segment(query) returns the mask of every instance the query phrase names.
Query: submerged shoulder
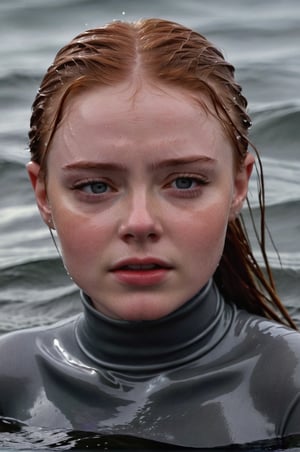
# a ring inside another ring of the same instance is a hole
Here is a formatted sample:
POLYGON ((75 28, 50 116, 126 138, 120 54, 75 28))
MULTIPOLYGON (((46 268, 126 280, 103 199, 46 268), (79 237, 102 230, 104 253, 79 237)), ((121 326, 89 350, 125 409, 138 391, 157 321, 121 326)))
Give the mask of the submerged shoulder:
POLYGON ((0 414, 6 416, 19 418, 19 414, 26 409, 27 405, 31 407, 44 385, 44 379, 46 374, 44 372, 45 366, 51 362, 52 356, 56 349, 56 342, 57 338, 64 338, 72 337, 72 330, 75 320, 69 320, 50 326, 38 327, 25 329, 5 334, 0 337, 0 360, 1 364, 0 373, 0 414))
POLYGON ((276 435, 281 436, 299 433, 300 403, 300 333, 293 329, 270 320, 237 309, 233 328, 238 350, 238 357, 240 361, 244 360, 246 368, 245 379, 249 384, 249 390, 255 406, 260 412, 269 413, 269 418, 276 418, 276 435))

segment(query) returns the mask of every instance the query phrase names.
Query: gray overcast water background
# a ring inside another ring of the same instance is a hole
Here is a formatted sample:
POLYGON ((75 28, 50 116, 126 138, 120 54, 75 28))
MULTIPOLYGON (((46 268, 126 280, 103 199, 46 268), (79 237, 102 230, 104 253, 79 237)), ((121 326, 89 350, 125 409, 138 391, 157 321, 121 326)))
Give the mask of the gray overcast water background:
MULTIPOLYGON (((0 333, 29 326, 48 324, 80 311, 78 292, 65 274, 47 229, 40 219, 24 166, 29 157, 27 146, 27 133, 32 102, 42 77, 58 49, 80 31, 114 20, 130 20, 142 17, 163 17, 180 22, 196 29, 215 43, 236 67, 238 79, 249 102, 249 110, 254 123, 251 133, 252 140, 260 150, 263 159, 267 197, 267 221, 281 259, 280 264, 274 249, 270 248, 270 259, 282 299, 300 326, 300 29, 300 2, 296 0, 179 0, 47 0, 1 0, 0 5, 0 233, 0 333)), ((256 183, 254 178, 251 184, 250 199, 255 199, 256 183)))

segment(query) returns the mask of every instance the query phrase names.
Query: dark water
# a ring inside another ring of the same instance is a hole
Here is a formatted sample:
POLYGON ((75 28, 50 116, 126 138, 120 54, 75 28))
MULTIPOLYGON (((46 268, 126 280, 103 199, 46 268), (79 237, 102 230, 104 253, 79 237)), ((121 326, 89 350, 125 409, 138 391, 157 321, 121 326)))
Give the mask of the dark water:
POLYGON ((281 452, 288 449, 291 452, 296 452, 300 450, 300 436, 291 436, 283 440, 271 440, 241 445, 228 446, 220 448, 211 448, 207 449, 201 448, 187 448, 144 439, 121 435, 112 435, 108 436, 97 433, 77 431, 55 430, 49 430, 42 428, 33 428, 9 419, 0 420, 0 438, 1 451, 13 449, 17 451, 36 450, 55 450, 59 451, 66 450, 138 450, 148 451, 157 450, 188 451, 211 452, 266 452, 268 451, 281 452))
MULTIPOLYGON (((300 2, 296 0, 208 0, 154 0, 150 1, 136 0, 1 0, 0 5, 0 241, 0 333, 20 328, 50 323, 78 312, 80 308, 76 289, 66 276, 47 231, 39 218, 24 167, 29 157, 27 149, 27 132, 32 101, 42 76, 58 48, 80 31, 116 19, 132 20, 141 17, 163 17, 175 20, 197 29, 218 45, 237 68, 237 77, 248 99, 253 120, 252 139, 260 149, 265 169, 268 209, 268 224, 281 257, 280 262, 274 249, 270 248, 270 258, 282 299, 300 326, 300 2)), ((76 433, 31 431, 27 428, 10 432, 7 424, 2 424, 0 444, 3 448, 28 449, 51 448, 124 447, 123 438, 111 440, 110 446, 98 436, 73 438, 76 433)), ((256 178, 251 183, 250 198, 255 206, 256 178)), ((278 444, 259 445, 260 450, 279 450, 278 444)), ((284 446, 300 450, 300 441, 297 448, 293 442, 284 446)), ((126 448, 140 448, 138 442, 126 448)), ((152 447, 144 444, 143 448, 152 447)))

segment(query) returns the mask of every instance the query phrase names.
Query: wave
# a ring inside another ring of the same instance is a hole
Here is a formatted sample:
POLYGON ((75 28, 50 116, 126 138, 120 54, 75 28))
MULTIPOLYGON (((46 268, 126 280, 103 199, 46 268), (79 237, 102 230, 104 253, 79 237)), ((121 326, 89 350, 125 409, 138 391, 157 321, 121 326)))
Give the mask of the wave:
MULTIPOLYGON (((264 156, 261 158, 263 166, 266 198, 266 205, 271 206, 294 203, 300 201, 300 186, 299 182, 300 178, 300 164, 299 160, 294 159, 286 160, 268 156, 264 156)), ((256 171, 254 169, 249 186, 249 199, 254 208, 258 206, 257 196, 258 192, 258 180, 256 171)))
POLYGON ((81 309, 79 290, 69 278, 66 274, 60 259, 53 259, 37 260, 9 267, 2 269, 0 276, 0 307, 1 311, 0 328, 0 333, 17 329, 50 324, 78 313, 81 309))
POLYGON ((265 105, 260 110, 256 109, 256 113, 252 115, 254 123, 253 129, 250 136, 251 140, 260 150, 265 157, 277 159, 284 165, 285 162, 292 161, 298 161, 298 172, 299 170, 299 153, 300 131, 299 125, 300 121, 300 102, 296 103, 265 105))

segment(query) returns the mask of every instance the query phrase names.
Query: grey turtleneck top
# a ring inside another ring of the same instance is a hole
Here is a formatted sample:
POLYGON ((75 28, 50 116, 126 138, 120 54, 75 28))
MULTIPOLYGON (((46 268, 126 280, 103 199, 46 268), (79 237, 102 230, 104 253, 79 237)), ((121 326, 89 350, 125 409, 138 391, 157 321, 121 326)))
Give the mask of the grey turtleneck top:
POLYGON ((87 296, 82 296, 84 312, 78 316, 50 327, 34 328, 8 334, 0 337, 0 415, 17 419, 31 426, 89 431, 105 434, 133 435, 138 437, 186 447, 214 447, 277 438, 300 433, 300 334, 288 328, 241 310, 223 300, 214 284, 210 282, 204 289, 182 307, 170 315, 155 321, 132 322, 109 319, 95 310, 87 296))

